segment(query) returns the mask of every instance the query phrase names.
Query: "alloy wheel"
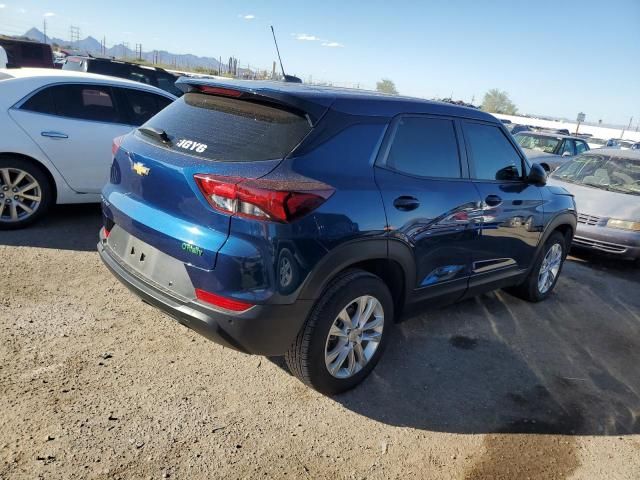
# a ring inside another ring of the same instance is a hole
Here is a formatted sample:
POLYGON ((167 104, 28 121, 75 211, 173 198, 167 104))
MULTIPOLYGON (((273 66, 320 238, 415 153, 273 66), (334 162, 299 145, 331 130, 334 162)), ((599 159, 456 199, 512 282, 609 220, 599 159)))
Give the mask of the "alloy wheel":
POLYGON ((353 300, 343 308, 335 319, 329 331, 325 346, 325 364, 327 369, 332 376, 343 379, 351 377, 363 369, 371 359, 380 344, 384 326, 384 310, 379 300, 372 296, 364 295, 353 300))
POLYGON ((38 209, 42 200, 42 189, 39 183, 32 175, 25 171, 17 168, 0 168, 0 222, 12 223, 24 220, 34 214, 38 209))
POLYGON ((562 247, 559 243, 555 243, 548 250, 544 258, 539 272, 538 281, 538 289, 541 294, 545 294, 550 289, 558 275, 562 262, 562 258, 563 254, 562 247))

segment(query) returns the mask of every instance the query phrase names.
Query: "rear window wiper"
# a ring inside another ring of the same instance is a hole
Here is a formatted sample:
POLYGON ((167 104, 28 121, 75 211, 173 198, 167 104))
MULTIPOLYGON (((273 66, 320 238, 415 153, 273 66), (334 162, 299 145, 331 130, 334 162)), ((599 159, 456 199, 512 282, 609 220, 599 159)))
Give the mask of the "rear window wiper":
POLYGON ((148 126, 143 126, 138 128, 138 131, 143 134, 154 138, 161 141, 163 143, 168 144, 172 143, 167 133, 163 130, 148 126))

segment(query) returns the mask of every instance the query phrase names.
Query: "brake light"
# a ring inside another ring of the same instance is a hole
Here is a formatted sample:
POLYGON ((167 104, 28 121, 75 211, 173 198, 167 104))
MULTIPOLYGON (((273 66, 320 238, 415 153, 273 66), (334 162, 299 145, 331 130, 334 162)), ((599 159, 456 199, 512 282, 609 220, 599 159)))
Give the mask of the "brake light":
POLYGON ((243 92, 236 90, 228 88, 210 86, 204 85, 200 85, 195 88, 200 92, 208 94, 224 96, 237 98, 241 96, 243 92))
POLYGON ((112 146, 112 156, 115 156, 119 149, 124 139, 125 135, 121 135, 121 136, 116 137, 113 139, 112 146))
POLYGON ((286 223, 301 217, 316 209, 333 194, 334 190, 327 185, 317 182, 278 181, 263 179, 248 179, 237 177, 229 177, 206 174, 196 174, 194 179, 212 207, 219 211, 240 216, 264 220, 271 220, 286 223))
POLYGON ((105 239, 108 238, 110 234, 110 230, 106 230, 108 229, 105 227, 103 227, 103 234, 105 239))
POLYGON ((224 297, 199 289, 195 289, 196 297, 199 300, 227 310, 238 312, 245 311, 252 307, 252 304, 224 297))

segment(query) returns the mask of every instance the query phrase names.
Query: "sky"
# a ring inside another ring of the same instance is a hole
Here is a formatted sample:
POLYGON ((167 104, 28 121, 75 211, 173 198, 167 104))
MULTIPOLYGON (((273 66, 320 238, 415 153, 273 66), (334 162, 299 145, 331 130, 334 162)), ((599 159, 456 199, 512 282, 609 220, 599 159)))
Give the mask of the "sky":
POLYGON ((634 127, 640 120, 640 0, 575 0, 571 1, 463 0, 386 1, 382 0, 263 1, 253 0, 218 1, 210 0, 169 1, 11 0, 0 0, 0 33, 21 34, 33 26, 41 28, 46 17, 49 35, 69 39, 69 25, 79 26, 81 38, 91 35, 99 39, 106 35, 107 46, 127 42, 132 50, 140 42, 145 50, 161 50, 227 59, 233 54, 243 65, 269 70, 276 57, 269 26, 274 24, 286 72, 307 80, 332 82, 337 85, 373 88, 382 77, 392 79, 401 94, 429 98, 449 96, 479 105, 485 92, 493 87, 506 91, 521 112, 575 119, 579 111, 586 113, 587 121, 626 125, 632 115, 634 127))

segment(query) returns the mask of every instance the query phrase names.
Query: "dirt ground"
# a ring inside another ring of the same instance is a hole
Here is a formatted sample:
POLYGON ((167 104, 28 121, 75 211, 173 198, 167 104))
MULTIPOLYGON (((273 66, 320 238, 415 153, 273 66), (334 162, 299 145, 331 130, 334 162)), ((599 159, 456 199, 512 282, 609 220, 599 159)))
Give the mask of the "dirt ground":
POLYGON ((281 360, 243 355, 209 342, 132 296, 103 266, 94 250, 100 221, 98 208, 93 207, 61 207, 52 217, 28 230, 0 233, 0 479, 43 478, 177 478, 334 478, 338 479, 425 478, 484 479, 639 479, 640 471, 640 271, 633 266, 588 255, 570 258, 552 297, 542 304, 531 305, 499 291, 427 314, 417 314, 400 325, 378 367, 365 384, 353 391, 331 399, 308 389, 289 374, 281 360))

